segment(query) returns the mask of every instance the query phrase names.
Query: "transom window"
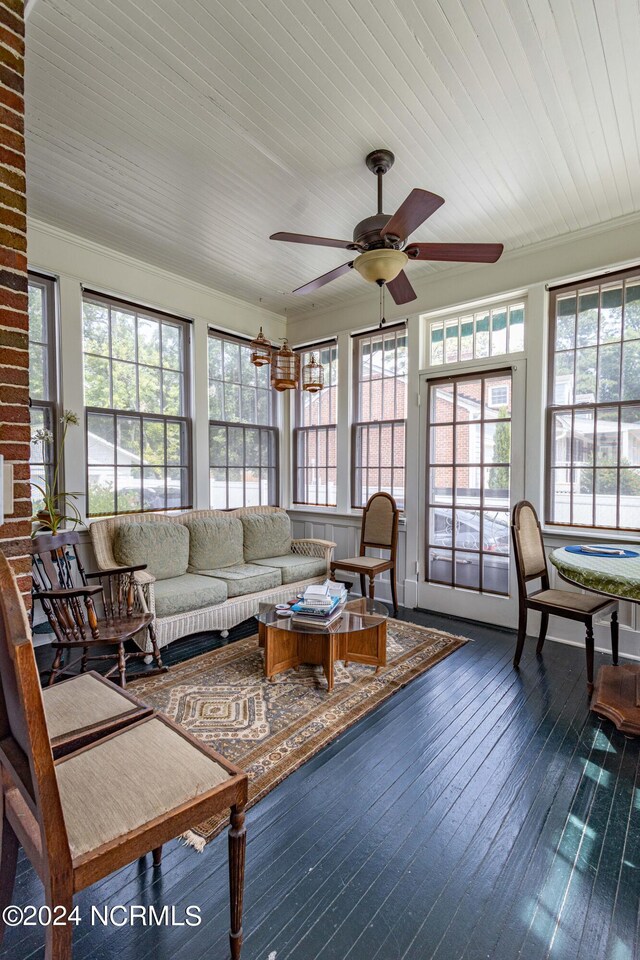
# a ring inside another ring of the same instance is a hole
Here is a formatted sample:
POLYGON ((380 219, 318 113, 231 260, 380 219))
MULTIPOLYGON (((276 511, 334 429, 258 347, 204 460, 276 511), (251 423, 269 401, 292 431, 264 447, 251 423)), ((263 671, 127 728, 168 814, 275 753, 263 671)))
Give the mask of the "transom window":
POLYGON ((467 313, 451 318, 431 321, 429 325, 430 365, 435 366, 522 352, 524 347, 525 306, 523 302, 504 304, 467 313))
POLYGON ((313 394, 303 390, 297 391, 294 436, 294 503, 329 506, 336 506, 337 463, 336 434, 338 390, 338 348, 336 343, 330 342, 300 351, 301 367, 310 362, 312 354, 324 368, 324 389, 313 394))
POLYGON ((547 424, 547 522, 564 525, 637 530, 640 526, 640 269, 631 270, 553 290, 550 297, 550 333, 551 343, 547 424))
POLYGON ((398 327, 354 337, 354 403, 353 444, 355 463, 353 474, 353 507, 363 507, 374 492, 383 491, 392 494, 400 508, 404 509, 405 487, 405 441, 407 370, 408 364, 406 327, 398 327))
POLYGON ((251 349, 247 341, 209 332, 209 398, 210 504, 212 508, 227 509, 251 505, 277 504, 279 499, 278 440, 276 394, 270 385, 268 364, 258 368, 251 361, 251 349))
POLYGON ((94 516, 191 507, 190 432, 188 393, 189 322, 97 295, 85 293, 83 305, 84 390, 86 413, 87 449, 87 516, 94 516))
MULTIPOLYGON (((55 283, 53 279, 29 272, 28 285, 29 338, 29 385, 31 430, 32 436, 38 431, 48 431, 54 439, 52 443, 32 443, 30 466, 32 483, 43 488, 45 480, 53 482, 53 458, 57 436, 57 361, 55 315, 55 283)), ((35 511, 42 505, 40 491, 33 485, 32 496, 35 511)))

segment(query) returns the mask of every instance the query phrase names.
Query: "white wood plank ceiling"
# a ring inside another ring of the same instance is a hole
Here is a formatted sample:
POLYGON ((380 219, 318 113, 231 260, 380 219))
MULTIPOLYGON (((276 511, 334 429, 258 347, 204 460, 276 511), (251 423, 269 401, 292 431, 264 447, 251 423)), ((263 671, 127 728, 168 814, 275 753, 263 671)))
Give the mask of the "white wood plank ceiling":
MULTIPOLYGON (((447 202, 413 237, 425 241, 502 241, 509 250, 640 210, 640 5, 636 0, 236 0, 42 0, 33 7, 27 29, 28 195, 30 215, 170 270, 290 316, 316 305, 340 307, 364 289, 355 271, 306 298, 292 297, 290 290, 350 258, 341 250, 274 243, 267 237, 277 229, 350 239, 355 222, 375 212, 375 181, 362 162, 367 151, 384 145, 396 152, 396 165, 385 179, 385 210, 392 213, 414 185, 442 194, 447 202)), ((414 263, 408 267, 412 280, 446 267, 414 263)))

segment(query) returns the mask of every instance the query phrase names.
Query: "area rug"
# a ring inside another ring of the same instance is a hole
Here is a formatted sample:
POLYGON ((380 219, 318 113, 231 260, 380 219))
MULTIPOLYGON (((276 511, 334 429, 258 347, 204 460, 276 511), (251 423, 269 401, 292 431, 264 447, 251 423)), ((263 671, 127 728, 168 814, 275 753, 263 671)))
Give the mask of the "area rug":
MULTIPOLYGON (((305 666, 279 674, 272 683, 264 677, 263 656, 256 634, 172 667, 168 673, 131 684, 136 695, 245 770, 249 776, 249 807, 258 801, 335 738, 415 678, 465 644, 468 639, 390 618, 387 623, 387 666, 376 675, 372 667, 350 663, 346 668, 340 661, 335 664, 334 691, 329 695, 321 667, 305 666)), ((227 816, 217 816, 200 825, 186 835, 185 841, 200 851, 228 823, 227 816)))

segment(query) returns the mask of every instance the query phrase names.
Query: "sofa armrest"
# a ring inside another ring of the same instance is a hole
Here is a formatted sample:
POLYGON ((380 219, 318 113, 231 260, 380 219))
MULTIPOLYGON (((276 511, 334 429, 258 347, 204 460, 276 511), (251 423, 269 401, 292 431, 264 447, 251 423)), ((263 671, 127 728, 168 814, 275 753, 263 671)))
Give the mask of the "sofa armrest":
POLYGON ((328 574, 331 561, 333 557, 334 550, 337 545, 335 542, 321 539, 305 538, 305 539, 293 539, 291 549, 292 553, 310 557, 324 557, 327 567, 327 574, 328 574))

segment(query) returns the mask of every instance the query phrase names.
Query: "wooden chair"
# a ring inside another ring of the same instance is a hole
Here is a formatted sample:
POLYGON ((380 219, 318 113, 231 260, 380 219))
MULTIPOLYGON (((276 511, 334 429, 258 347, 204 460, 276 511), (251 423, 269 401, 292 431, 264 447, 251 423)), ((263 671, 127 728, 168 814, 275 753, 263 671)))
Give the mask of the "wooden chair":
POLYGON ((541 612, 541 624, 536 653, 541 654, 546 636, 549 614, 584 623, 586 630, 586 648, 587 678, 589 689, 593 688, 594 645, 593 620, 596 614, 608 607, 613 607, 611 617, 611 638, 613 663, 618 664, 618 602, 590 593, 550 589, 547 562, 541 528, 535 509, 529 501, 520 501, 513 510, 512 533, 518 582, 519 604, 518 636, 513 665, 518 668, 525 642, 528 609, 541 612), (527 594, 527 584, 533 580, 541 580, 541 589, 531 594, 527 594))
POLYGON ((141 631, 147 630, 157 668, 157 672, 166 672, 156 640, 152 614, 148 612, 141 584, 136 583, 135 574, 147 566, 123 567, 85 574, 78 551, 79 537, 77 532, 67 531, 55 535, 47 534, 38 535, 32 542, 34 599, 40 600, 56 638, 52 643, 55 653, 49 681, 52 685, 58 675, 72 675, 71 668, 79 664, 81 673, 86 671, 88 662, 115 660, 114 666, 104 674, 107 678, 118 671, 121 687, 126 687, 126 665, 129 660, 148 657, 144 651, 126 652, 125 643, 141 631), (116 653, 88 655, 90 650, 102 646, 116 646, 116 653), (64 666, 65 651, 81 650, 81 655, 64 666), (98 581, 90 586, 89 581, 98 581))
POLYGON ((153 710, 137 698, 94 671, 90 671, 47 687, 42 691, 47 727, 54 758, 63 756, 152 714, 153 710))
MULTIPOLYGON (((0 772, 2 776, 2 833, 0 841, 0 943, 4 932, 3 909, 11 903, 19 844, 43 882, 47 906, 70 913, 74 894, 152 850, 154 866, 160 865, 162 844, 231 806, 229 853, 231 905, 231 957, 240 958, 242 939, 242 908, 246 836, 243 813, 248 794, 248 776, 165 717, 156 714, 58 760, 53 759, 28 620, 14 576, 4 556, 0 552, 0 772)), ((45 960, 71 960, 73 924, 47 925, 45 960)))
POLYGON ((358 573, 360 577, 361 595, 366 596, 366 576, 369 576, 369 597, 374 600, 375 592, 374 578, 386 570, 390 570, 390 576, 394 615, 398 615, 396 576, 396 561, 399 511, 393 497, 384 492, 377 492, 370 497, 363 511, 360 545, 360 556, 332 561, 330 567, 331 579, 335 579, 335 570, 358 573), (366 556, 366 547, 388 550, 390 554, 388 560, 366 556))

